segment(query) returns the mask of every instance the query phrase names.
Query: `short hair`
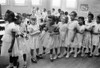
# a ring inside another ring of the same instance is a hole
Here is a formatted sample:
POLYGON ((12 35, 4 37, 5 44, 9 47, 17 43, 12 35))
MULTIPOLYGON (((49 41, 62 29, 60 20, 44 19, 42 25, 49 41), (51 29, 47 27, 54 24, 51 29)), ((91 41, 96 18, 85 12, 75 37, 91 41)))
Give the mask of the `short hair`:
POLYGON ((100 13, 98 16, 97 14, 97 19, 99 19, 100 21, 100 13))
POLYGON ((68 12, 66 10, 65 15, 68 15, 68 12))
POLYGON ((9 14, 9 13, 13 11, 10 10, 8 10, 5 12, 9 14))
POLYGON ((81 16, 77 18, 83 20, 83 24, 85 25, 85 21, 84 17, 81 16))
POLYGON ((53 11, 56 11, 54 10, 56 9, 52 8, 53 11))
POLYGON ((74 13, 75 18, 77 15, 76 11, 72 11, 71 13, 74 13))
POLYGON ((52 19, 53 22, 52 25, 55 24, 56 20, 56 17, 54 15, 51 15, 47 17, 51 19, 52 19))
POLYGON ((94 18, 94 15, 91 13, 89 13, 88 16, 92 16, 90 17, 94 18))

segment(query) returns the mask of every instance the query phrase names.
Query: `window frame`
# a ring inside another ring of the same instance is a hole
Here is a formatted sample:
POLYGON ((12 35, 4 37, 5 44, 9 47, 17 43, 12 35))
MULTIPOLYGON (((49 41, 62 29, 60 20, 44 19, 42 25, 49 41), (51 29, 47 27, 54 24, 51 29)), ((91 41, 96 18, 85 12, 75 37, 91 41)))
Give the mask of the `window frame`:
MULTIPOLYGON (((69 9, 77 9, 78 7, 78 1, 76 0, 75 7, 71 7, 67 6, 67 2, 68 0, 66 0, 66 8, 69 9)), ((72 0, 69 0, 70 1, 72 0)))
POLYGON ((34 4, 32 3, 36 0, 31 0, 32 7, 33 6, 41 6, 42 0, 39 1, 40 4, 34 4))
MULTIPOLYGON (((59 2, 59 6, 53 4, 53 1, 55 1, 56 2, 56 0, 52 0, 52 4, 51 5, 52 5, 52 7, 57 7, 60 8, 61 7, 61 2, 62 0, 59 0, 60 2, 59 2)), ((58 0, 57 1, 58 1, 58 0)))
POLYGON ((24 0, 24 4, 15 3, 17 2, 14 0, 14 5, 17 6, 26 6, 26 0, 24 0))
MULTIPOLYGON (((8 1, 6 0, 5 1, 5 3, 0 3, 2 5, 7 5, 8 3, 8 1)), ((3 1, 5 0, 3 0, 1 0, 3 1)))

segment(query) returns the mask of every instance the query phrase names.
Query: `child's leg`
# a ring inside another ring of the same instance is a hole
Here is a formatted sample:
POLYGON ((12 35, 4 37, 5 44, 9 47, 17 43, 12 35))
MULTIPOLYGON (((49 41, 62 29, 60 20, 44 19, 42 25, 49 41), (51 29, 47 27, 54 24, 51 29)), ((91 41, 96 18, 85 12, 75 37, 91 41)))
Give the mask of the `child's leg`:
POLYGON ((37 63, 36 55, 36 51, 33 49, 31 49, 31 60, 33 63, 37 63))
POLYGON ((39 59, 43 59, 42 55, 43 53, 43 48, 41 47, 37 49, 37 58, 39 59))
POLYGON ((57 59, 57 48, 54 48, 55 52, 54 54, 54 58, 52 59, 57 59))
POLYGON ((50 59, 52 63, 53 61, 53 49, 50 49, 50 59))
POLYGON ((14 60, 13 62, 14 68, 18 68, 19 64, 18 63, 18 56, 14 57, 13 56, 14 60))
POLYGON ((45 52, 46 48, 44 46, 43 48, 43 54, 45 54, 45 52))
POLYGON ((60 47, 58 47, 57 50, 57 56, 59 56, 60 52, 60 47))
POLYGON ((9 68, 13 67, 13 63, 14 59, 10 53, 9 56, 9 65, 6 67, 9 68))
POLYGON ((27 55, 25 54, 23 54, 24 64, 26 65, 27 64, 27 60, 25 59, 27 59, 27 55))
POLYGON ((70 51, 69 47, 70 46, 66 47, 66 51, 67 53, 66 58, 69 58, 69 49, 70 51))
POLYGON ((93 56, 93 47, 92 45, 90 49, 89 47, 90 55, 88 56, 93 56))
POLYGON ((78 49, 78 48, 75 47, 74 52, 74 57, 77 57, 78 51, 77 53, 78 49))
POLYGON ((99 56, 99 49, 97 45, 94 52, 96 56, 99 56))

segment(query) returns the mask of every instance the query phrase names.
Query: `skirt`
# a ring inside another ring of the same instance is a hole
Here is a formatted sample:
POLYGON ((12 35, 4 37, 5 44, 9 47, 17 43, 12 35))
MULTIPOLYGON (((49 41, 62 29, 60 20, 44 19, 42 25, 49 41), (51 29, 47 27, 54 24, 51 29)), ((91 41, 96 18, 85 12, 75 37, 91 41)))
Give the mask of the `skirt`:
POLYGON ((50 36, 50 33, 46 32, 44 37, 43 38, 43 46, 49 49, 54 48, 52 47, 54 42, 54 38, 50 36))
POLYGON ((83 43, 83 47, 87 48, 91 48, 92 46, 92 36, 90 32, 86 32, 84 38, 83 43))
MULTIPOLYGON (((2 43, 1 52, 1 56, 9 57, 7 56, 9 56, 9 52, 8 51, 11 45, 11 42, 7 42, 3 41, 2 43)), ((18 56, 22 53, 19 51, 18 42, 16 38, 15 41, 12 51, 12 54, 11 52, 12 56, 18 56)))

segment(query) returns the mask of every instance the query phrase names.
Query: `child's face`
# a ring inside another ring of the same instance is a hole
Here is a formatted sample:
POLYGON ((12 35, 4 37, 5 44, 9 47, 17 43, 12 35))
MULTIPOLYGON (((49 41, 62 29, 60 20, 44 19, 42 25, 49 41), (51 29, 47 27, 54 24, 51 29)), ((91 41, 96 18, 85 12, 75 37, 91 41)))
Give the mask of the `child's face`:
POLYGON ((88 20, 90 23, 93 19, 90 15, 88 16, 88 20))
POLYGON ((74 13, 71 13, 70 16, 71 20, 74 20, 75 18, 75 17, 74 13))
POLYGON ((65 17, 61 17, 61 22, 65 23, 65 19, 67 19, 65 17))
POLYGON ((51 15, 51 11, 49 11, 47 12, 48 16, 51 15))
POLYGON ((36 19, 31 19, 31 24, 34 25, 36 24, 36 19))
POLYGON ((82 19, 78 19, 79 24, 82 25, 84 21, 82 19))
POLYGON ((19 18, 16 23, 17 24, 21 24, 22 22, 22 18, 19 18))
POLYGON ((49 25, 54 21, 50 18, 47 19, 47 24, 49 25))
POLYGON ((8 18, 8 13, 6 13, 4 19, 7 20, 8 18))
POLYGON ((96 18, 96 21, 99 25, 100 23, 100 19, 96 18))

